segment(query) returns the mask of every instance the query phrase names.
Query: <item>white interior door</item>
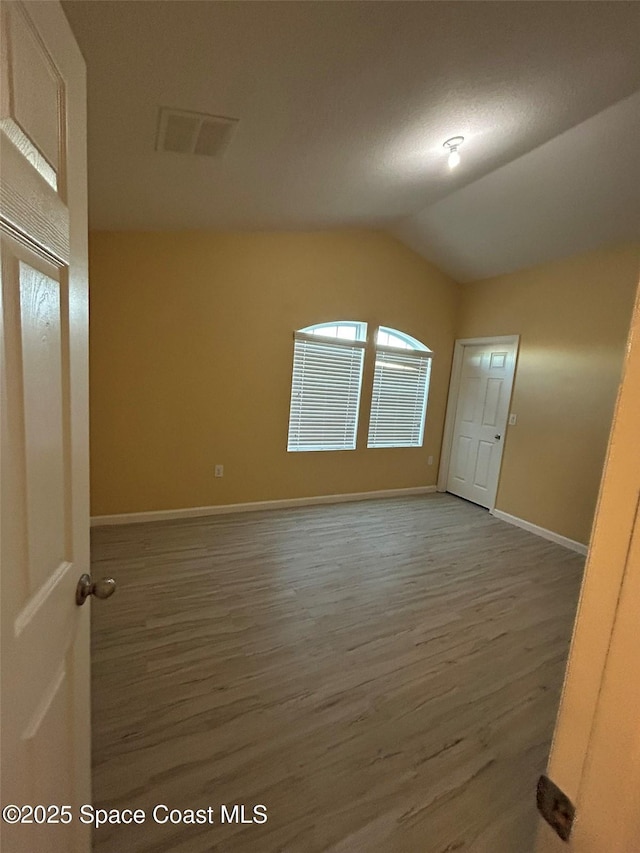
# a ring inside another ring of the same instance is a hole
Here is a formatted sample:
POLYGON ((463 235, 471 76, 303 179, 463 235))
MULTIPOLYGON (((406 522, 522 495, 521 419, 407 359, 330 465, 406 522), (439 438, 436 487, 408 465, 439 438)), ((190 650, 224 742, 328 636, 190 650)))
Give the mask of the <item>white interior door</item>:
POLYGON ((452 389, 456 399, 450 411, 454 412, 446 486, 446 491, 491 509, 495 502, 510 402, 516 358, 517 342, 511 340, 480 343, 458 342, 452 389))
POLYGON ((11 810, 0 826, 1 848, 9 853, 88 853, 91 829, 77 820, 78 805, 90 802, 89 607, 75 605, 76 583, 89 564, 87 365, 87 259, 85 85, 84 63, 58 2, 2 3, 0 135, 1 342, 1 588, 2 806, 55 806, 45 813, 23 809, 16 824, 11 810))

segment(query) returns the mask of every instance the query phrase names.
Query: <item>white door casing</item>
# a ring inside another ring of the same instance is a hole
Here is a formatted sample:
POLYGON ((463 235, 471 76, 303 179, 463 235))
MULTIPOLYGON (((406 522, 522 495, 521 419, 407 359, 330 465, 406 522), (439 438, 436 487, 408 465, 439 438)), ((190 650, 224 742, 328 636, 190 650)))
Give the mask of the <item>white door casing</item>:
POLYGON ((518 336, 496 338, 459 340, 455 348, 441 465, 438 485, 440 490, 447 491, 490 509, 494 509, 504 445, 517 356, 518 336))
POLYGON ((75 589, 79 576, 89 568, 87 349, 88 314, 85 73, 84 62, 58 2, 2 3, 2 98, 0 103, 1 371, 1 695, 2 733, 1 804, 71 806, 73 818, 69 823, 0 824, 1 849, 15 853, 89 853, 91 829, 77 820, 78 805, 90 802, 89 623, 91 606, 76 606, 75 589))

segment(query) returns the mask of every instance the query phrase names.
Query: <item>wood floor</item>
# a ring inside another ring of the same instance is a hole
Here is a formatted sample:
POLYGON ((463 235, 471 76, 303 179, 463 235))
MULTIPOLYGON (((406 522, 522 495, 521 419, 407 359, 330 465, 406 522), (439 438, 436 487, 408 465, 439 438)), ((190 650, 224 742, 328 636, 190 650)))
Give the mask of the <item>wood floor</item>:
POLYGON ((93 574, 117 576, 119 590, 111 600, 93 603, 93 692, 94 804, 102 808, 144 808, 148 817, 143 825, 102 827, 94 836, 98 853, 317 853, 529 853, 536 825, 535 783, 547 760, 584 558, 491 517, 485 510, 448 495, 427 496, 94 529, 93 574), (155 824, 150 815, 156 803, 179 809, 213 808, 214 825, 155 824), (246 805, 246 820, 257 803, 268 807, 266 824, 220 824, 220 806, 246 805))

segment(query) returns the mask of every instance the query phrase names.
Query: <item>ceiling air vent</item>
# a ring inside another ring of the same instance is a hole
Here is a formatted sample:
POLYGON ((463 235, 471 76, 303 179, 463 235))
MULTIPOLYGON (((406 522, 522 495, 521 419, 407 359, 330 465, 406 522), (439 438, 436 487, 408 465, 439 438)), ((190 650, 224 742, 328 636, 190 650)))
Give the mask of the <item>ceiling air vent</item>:
POLYGON ((158 129, 155 150, 183 154, 192 154, 211 157, 217 157, 223 154, 238 124, 238 119, 160 107, 158 129))

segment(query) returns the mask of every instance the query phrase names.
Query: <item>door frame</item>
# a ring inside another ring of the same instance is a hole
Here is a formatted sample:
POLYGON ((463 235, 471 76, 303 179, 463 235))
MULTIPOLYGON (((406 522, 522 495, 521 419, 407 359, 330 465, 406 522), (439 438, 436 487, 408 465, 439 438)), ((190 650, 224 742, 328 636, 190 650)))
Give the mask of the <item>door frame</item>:
POLYGON ((577 818, 567 845, 539 818, 536 853, 589 853, 599 849, 620 853, 633 849, 628 840, 637 841, 640 825, 635 794, 640 776, 637 723, 640 706, 640 691, 629 673, 638 672, 640 653, 637 641, 638 588, 640 584, 640 557, 637 540, 640 533, 640 456, 637 452, 637 437, 640 420, 640 287, 639 283, 628 339, 597 505, 552 744, 546 772, 575 805, 577 818))
MULTIPOLYGON (((508 380, 507 390, 509 403, 507 414, 507 419, 502 428, 501 432, 506 438, 506 428, 508 421, 508 412, 511 402, 519 353, 520 335, 512 335, 457 339, 455 342, 445 420, 443 439, 437 485, 437 492, 446 492, 451 454, 454 428, 459 394, 464 352, 465 347, 470 346, 493 344, 515 345, 515 352, 512 374, 508 380)), ((493 512, 499 488, 504 447, 504 442, 501 456, 496 491, 488 511, 493 512)))

